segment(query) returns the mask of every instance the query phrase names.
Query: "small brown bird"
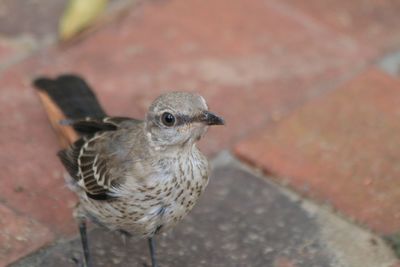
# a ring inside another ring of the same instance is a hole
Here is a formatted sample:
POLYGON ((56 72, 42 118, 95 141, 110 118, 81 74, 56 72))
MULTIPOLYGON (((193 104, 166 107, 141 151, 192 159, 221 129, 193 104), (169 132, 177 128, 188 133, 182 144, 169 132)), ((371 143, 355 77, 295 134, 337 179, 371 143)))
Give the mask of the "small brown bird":
POLYGON ((156 267, 154 236, 173 227, 192 209, 208 183, 209 168, 207 159, 196 146, 196 142, 205 134, 209 126, 225 124, 222 118, 210 112, 204 98, 196 94, 185 92, 173 92, 159 96, 150 106, 144 120, 119 117, 107 117, 90 88, 81 78, 73 75, 64 75, 56 79, 40 78, 34 81, 34 85, 51 98, 67 117, 69 122, 80 135, 79 139, 58 154, 70 177, 68 183, 80 199, 74 214, 78 220, 84 253, 85 266, 91 266, 86 234, 86 220, 90 220, 107 228, 134 236, 148 239, 152 265, 156 267))

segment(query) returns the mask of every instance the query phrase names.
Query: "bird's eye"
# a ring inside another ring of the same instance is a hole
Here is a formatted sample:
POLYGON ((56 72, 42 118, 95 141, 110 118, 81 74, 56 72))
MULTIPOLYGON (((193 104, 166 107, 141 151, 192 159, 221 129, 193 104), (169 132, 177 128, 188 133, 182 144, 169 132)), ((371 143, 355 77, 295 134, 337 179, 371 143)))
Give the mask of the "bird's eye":
POLYGON ((168 112, 166 112, 162 114, 161 119, 162 123, 166 126, 170 127, 174 125, 175 123, 175 119, 176 121, 175 116, 168 112))

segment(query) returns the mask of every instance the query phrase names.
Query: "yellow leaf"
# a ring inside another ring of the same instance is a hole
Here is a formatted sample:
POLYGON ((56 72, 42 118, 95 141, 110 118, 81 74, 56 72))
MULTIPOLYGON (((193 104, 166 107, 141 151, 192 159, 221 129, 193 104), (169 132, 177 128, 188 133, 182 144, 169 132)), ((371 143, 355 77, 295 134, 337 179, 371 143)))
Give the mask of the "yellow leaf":
POLYGON ((108 0, 70 0, 66 9, 61 19, 59 26, 59 35, 61 40, 65 40, 71 38, 76 34, 80 32, 91 24, 104 10, 107 4, 108 0))

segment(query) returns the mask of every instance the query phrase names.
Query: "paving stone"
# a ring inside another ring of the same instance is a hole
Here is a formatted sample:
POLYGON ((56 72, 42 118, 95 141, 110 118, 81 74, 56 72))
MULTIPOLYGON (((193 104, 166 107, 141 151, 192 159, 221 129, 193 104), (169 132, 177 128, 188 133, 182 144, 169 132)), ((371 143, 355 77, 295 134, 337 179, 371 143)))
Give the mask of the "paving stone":
POLYGON ((379 61, 379 67, 386 72, 394 76, 395 77, 400 77, 400 51, 396 51, 392 53, 390 53, 388 54, 379 61))
POLYGON ((264 123, 268 112, 279 111, 305 97, 305 93, 318 80, 331 80, 339 74, 363 61, 368 53, 354 43, 350 43, 347 50, 342 50, 341 39, 331 35, 332 40, 327 40, 328 35, 310 30, 259 1, 250 1, 245 5, 240 1, 219 0, 211 5, 201 2, 184 3, 179 1, 146 4, 133 10, 129 15, 86 39, 69 47, 62 47, 44 51, 38 56, 2 73, 0 80, 2 106, 0 115, 5 122, 0 129, 5 143, 1 154, 2 162, 6 169, 0 182, 2 196, 13 208, 29 213, 40 222, 55 225, 51 228, 64 232, 73 225, 69 213, 73 198, 63 184, 62 169, 54 155, 59 148, 39 102, 29 85, 33 76, 41 74, 57 74, 65 72, 79 73, 88 79, 111 114, 142 117, 150 102, 160 93, 167 90, 198 90, 209 100, 211 108, 226 117, 229 127, 212 130, 203 146, 208 153, 215 152, 264 123), (285 30, 277 31, 275 25, 278 20, 285 30), (14 187, 27 189, 15 195, 14 187), (246 128, 235 121, 246 121, 246 128), (252 14, 251 19, 245 14, 252 14), (224 10, 222 18, 220 10, 224 10))
POLYGON ((76 72, 86 77, 96 90, 110 113, 142 117, 149 103, 162 92, 174 90, 199 91, 208 99, 212 108, 226 117, 229 127, 211 131, 212 141, 203 143, 203 147, 211 153, 215 153, 219 148, 228 146, 236 140, 271 119, 264 114, 279 114, 291 107, 300 103, 323 87, 320 83, 332 84, 343 75, 347 75, 367 62, 372 56, 370 49, 347 38, 342 38, 334 33, 311 28, 283 12, 273 4, 256 0, 242 1, 219 0, 186 2, 177 1, 159 2, 148 2, 135 8, 125 17, 77 44, 51 52, 47 51, 38 57, 31 74, 56 74, 66 72, 76 72), (234 122, 246 120, 246 128, 234 122))
MULTIPOLYGON (((190 215, 176 228, 167 234, 157 238, 159 264, 164 267, 197 266, 235 266, 318 267, 340 266, 353 267, 361 266, 368 267, 388 267, 394 263, 394 256, 379 238, 373 246, 369 240, 374 237, 331 215, 323 215, 317 210, 303 207, 302 202, 281 192, 277 187, 245 171, 231 161, 214 169, 210 184, 200 202, 190 215), (356 255, 357 261, 347 259, 348 254, 356 255), (356 265, 364 261, 366 265, 356 265), (337 238, 330 238, 333 233, 337 238)), ((129 240, 124 244, 121 237, 97 227, 89 235, 95 266, 142 266, 149 263, 146 241, 129 240)), ((58 267, 76 266, 70 258, 80 256, 78 240, 68 243, 63 243, 16 264, 12 267, 60 266, 58 267)))
MULTIPOLYGON (((166 2, 150 1, 131 9, 128 14, 82 40, 67 45, 44 50, 36 56, 0 73, 0 118, 3 122, 0 128, 2 147, 0 154, 0 165, 4 166, 0 183, 0 200, 17 211, 27 214, 56 233, 65 235, 72 232, 75 226, 70 214, 75 200, 63 183, 63 168, 54 155, 58 148, 57 140, 50 128, 42 108, 30 85, 31 79, 37 75, 54 75, 67 72, 80 73, 92 84, 109 114, 143 118, 149 103, 162 92, 173 90, 189 90, 198 91, 206 97, 212 109, 226 117, 229 126, 212 130, 202 146, 209 155, 231 145, 238 139, 258 128, 304 101, 311 95, 320 91, 361 67, 373 57, 373 52, 353 40, 314 28, 285 13, 273 2, 228 0, 183 2, 175 0, 166 2)), ((32 31, 38 36, 53 31, 45 24, 32 31)), ((11 1, 3 1, 10 8, 18 3, 11 1)), ((57 1, 49 9, 58 9, 61 2, 57 1)), ((32 0, 26 6, 39 5, 32 0)), ((21 26, 21 33, 28 30, 21 26)), ((32 20, 27 14, 27 22, 32 20)), ((12 22, 4 22, 0 27, 12 22)))
POLYGON ((12 37, 18 37, 22 35, 28 35, 32 38, 46 38, 46 36, 51 35, 55 36, 58 28, 58 21, 63 11, 67 1, 63 0, 16 0, 3 0, 0 4, 0 33, 5 36, 12 37))
POLYGON ((400 118, 400 82, 380 71, 372 69, 361 74, 333 92, 306 105, 278 124, 273 129, 267 128, 240 143, 235 150, 240 157, 262 168, 267 172, 276 174, 281 182, 292 186, 302 193, 332 205, 341 212, 383 234, 390 234, 400 230, 400 209, 398 203, 400 196, 398 177, 400 170, 398 166, 400 144, 397 134, 400 130, 398 122, 400 118))
POLYGON ((0 127, 1 145, 0 160, 2 168, 0 183, 0 200, 7 203, 11 207, 42 223, 58 233, 67 233, 74 226, 70 208, 74 205, 75 198, 65 185, 63 175, 63 169, 56 156, 58 148, 57 140, 51 130, 34 90, 29 87, 30 80, 20 74, 11 73, 2 77, 1 82, 2 93, 0 95, 0 117, 4 119, 0 127))
POLYGON ((400 257, 400 232, 398 232, 393 234, 384 236, 384 238, 386 241, 390 246, 393 250, 395 254, 396 254, 399 259, 400 257))
POLYGON ((218 0, 210 2, 198 1, 188 3, 179 1, 151 2, 134 8, 130 14, 81 41, 70 46, 50 49, 2 73, 0 78, 1 96, 1 117, 5 122, 0 129, 5 142, 1 155, 2 163, 6 168, 0 190, 2 196, 15 209, 31 213, 39 222, 53 224, 55 229, 67 229, 72 221, 68 215, 72 197, 64 187, 61 167, 54 155, 58 148, 55 136, 50 129, 41 105, 30 87, 30 80, 36 75, 74 72, 83 75, 93 86, 110 114, 143 117, 150 102, 164 90, 199 90, 210 103, 210 108, 226 117, 228 127, 213 129, 202 146, 210 154, 230 145, 238 138, 257 128, 270 119, 266 114, 275 114, 306 98, 319 81, 332 81, 345 72, 363 64, 368 56, 368 51, 352 42, 308 28, 263 2, 252 0, 245 3, 241 1, 218 0), (16 195, 13 191, 15 187, 27 188, 23 193, 16 195), (275 27, 278 22, 281 26, 280 31, 275 27), (57 216, 52 212, 58 211, 57 216))
MULTIPOLYGON (((58 39, 58 34, 59 22, 67 5, 68 0, 2 0, 0 3, 0 37, 7 39, 19 46, 22 52, 28 53, 39 47, 53 43, 58 39)), ((113 15, 113 12, 117 12, 135 2, 140 0, 110 0, 104 16, 113 15)))
POLYGON ((0 266, 4 266, 40 248, 52 240, 52 234, 48 229, 29 218, 19 215, 4 205, 0 203, 0 266))
MULTIPOLYGON (((283 8, 289 13, 299 11, 294 9, 300 9, 313 18, 324 23, 329 27, 335 30, 356 38, 363 42, 367 43, 368 45, 375 46, 383 51, 397 48, 400 44, 400 33, 398 26, 400 23, 400 2, 395 0, 380 0, 382 1, 368 0, 338 1, 334 0, 323 1, 313 0, 285 0, 283 8)), ((308 17, 304 20, 310 20, 308 17)))
POLYGON ((0 66, 12 58, 12 57, 16 51, 15 50, 12 46, 5 41, 0 39, 0 66))

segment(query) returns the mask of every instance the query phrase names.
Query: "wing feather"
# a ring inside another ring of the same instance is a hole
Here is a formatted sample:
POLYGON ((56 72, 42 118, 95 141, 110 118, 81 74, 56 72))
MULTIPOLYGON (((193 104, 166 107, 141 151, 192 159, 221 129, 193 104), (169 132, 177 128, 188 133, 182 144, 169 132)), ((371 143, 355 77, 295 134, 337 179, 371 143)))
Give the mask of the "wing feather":
POLYGON ((111 142, 113 134, 118 130, 127 126, 125 125, 140 122, 134 119, 124 118, 117 117, 113 118, 108 117, 101 120, 95 119, 87 119, 73 123, 74 128, 77 125, 87 133, 95 133, 90 136, 84 136, 73 144, 70 148, 59 152, 59 157, 69 173, 75 180, 86 192, 89 197, 99 200, 110 199, 109 191, 112 185, 118 184, 119 177, 109 175, 112 167, 109 163, 116 161, 115 154, 106 149, 110 147, 108 142, 111 142))

